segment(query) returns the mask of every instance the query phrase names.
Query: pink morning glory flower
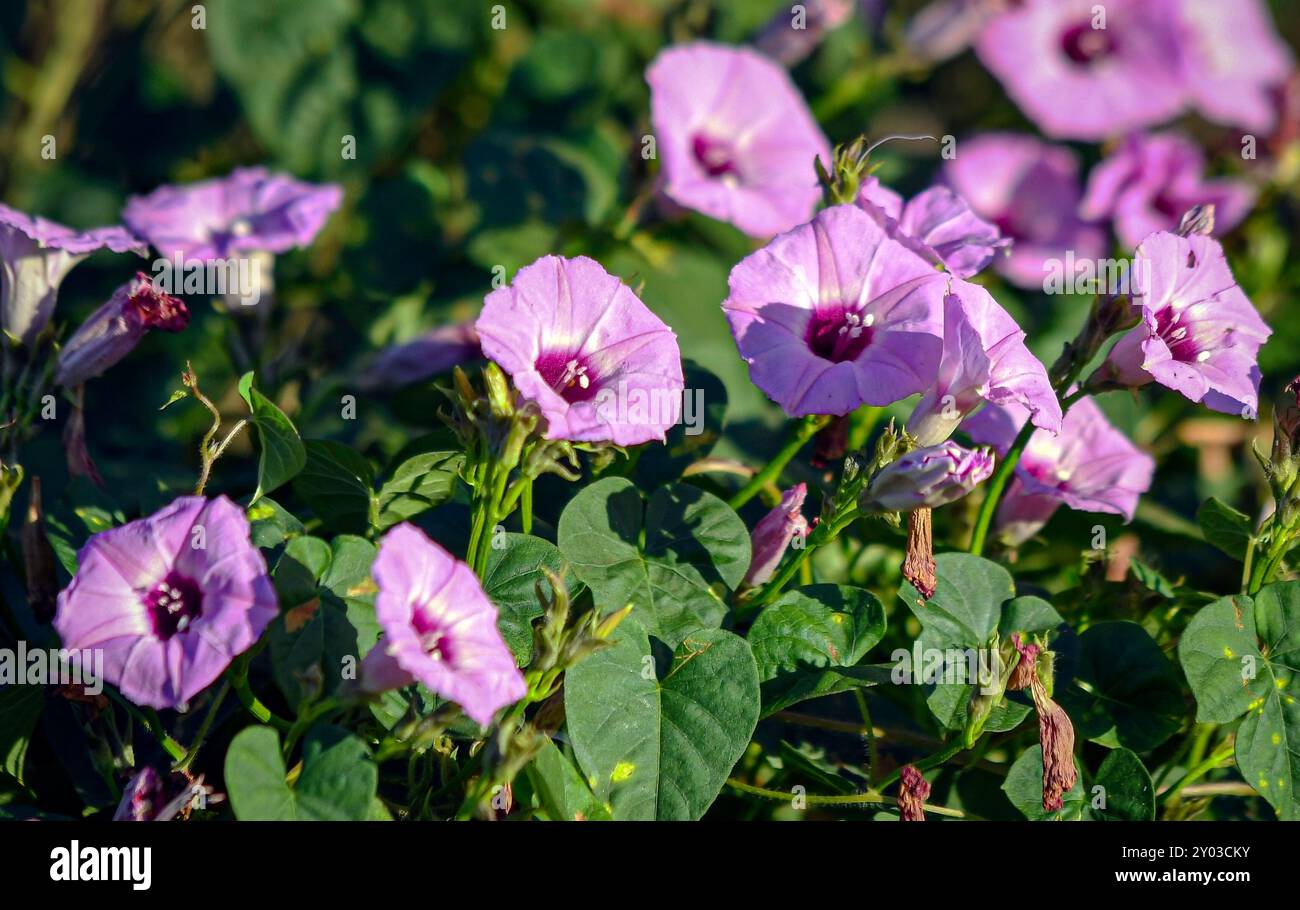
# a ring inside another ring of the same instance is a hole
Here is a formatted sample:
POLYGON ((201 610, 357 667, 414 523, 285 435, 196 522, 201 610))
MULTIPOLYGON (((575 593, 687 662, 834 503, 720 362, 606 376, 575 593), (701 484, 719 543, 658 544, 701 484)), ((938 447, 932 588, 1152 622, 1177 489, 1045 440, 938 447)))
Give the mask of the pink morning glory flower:
POLYGON ((1078 159, 1069 148, 1044 143, 1034 137, 1011 133, 986 133, 958 143, 955 157, 945 163, 944 178, 978 216, 996 225, 1003 236, 1013 241, 1009 254, 995 258, 995 269, 1012 282, 1025 288, 1042 288, 1053 261, 1061 261, 1069 251, 1079 260, 1105 256, 1107 248, 1105 233, 1099 226, 1082 221, 1077 212, 1081 196, 1078 159))
POLYGON ((172 332, 182 331, 187 325, 190 317, 183 301, 159 290, 147 274, 140 272, 129 282, 123 285, 77 329, 60 350, 55 382, 67 387, 73 387, 101 374, 129 354, 150 329, 172 332))
POLYGON ((953 280, 944 302, 944 349, 936 380, 924 394, 908 420, 907 430, 923 446, 936 445, 949 437, 963 419, 986 402, 998 403, 1015 402, 1029 409, 1034 425, 1055 433, 1061 428, 1062 411, 1043 364, 1025 346, 1026 333, 983 287, 965 281, 953 280))
POLYGON ((623 283, 590 258, 546 256, 519 270, 512 284, 488 294, 476 326, 483 354, 510 373, 521 396, 536 403, 548 423, 546 438, 634 445, 663 438, 679 416, 684 381, 676 335, 623 283))
POLYGON ((1027 0, 988 23, 975 45, 978 55, 1028 117, 1048 135, 1055 138, 1097 140, 1161 122, 1179 114, 1186 102, 1177 20, 1178 0, 1110 0, 1102 5, 1091 0, 1027 0))
POLYGON ((930 387, 943 351, 943 299, 947 278, 915 252, 889 236, 871 216, 857 206, 843 205, 821 210, 811 222, 779 236, 731 269, 728 297, 722 305, 742 357, 749 363, 751 380, 790 416, 817 414, 844 415, 863 404, 885 405, 930 387))
POLYGON ((998 227, 978 217, 961 197, 947 187, 937 186, 923 191, 904 204, 900 195, 885 187, 874 177, 870 177, 862 185, 855 203, 874 217, 889 234, 930 261, 960 278, 968 278, 982 270, 1000 250, 1010 245, 1011 241, 1002 237, 998 227))
POLYGON ((744 580, 747 585, 761 585, 770 580, 792 540, 798 535, 806 534, 809 526, 802 513, 807 490, 806 484, 800 483, 782 493, 781 502, 764 516, 755 527, 751 536, 752 560, 744 580))
POLYGON ((142 256, 147 253, 147 245, 120 226, 104 227, 81 231, 35 216, 31 216, 0 204, 0 330, 29 345, 48 323, 54 308, 60 284, 73 267, 95 250, 108 249, 114 252, 134 252, 142 256))
POLYGON ((420 682, 439 695, 455 703, 480 726, 487 726, 499 709, 516 702, 527 694, 527 685, 497 627, 497 609, 486 595, 473 571, 409 523, 401 523, 385 534, 371 572, 378 589, 375 614, 385 634, 363 660, 359 675, 360 689, 373 693, 420 682))
POLYGON ((1196 205, 1211 204, 1215 205, 1215 233, 1221 235, 1237 225, 1249 211, 1254 202, 1255 192, 1246 182, 1232 179, 1205 179, 1205 159, 1199 147, 1180 133, 1167 133, 1158 135, 1138 134, 1131 136, 1112 154, 1095 167, 1089 176, 1086 194, 1081 204, 1080 215, 1089 220, 1112 219, 1117 235, 1126 246, 1135 247, 1152 232, 1176 230, 1184 213, 1196 205))
POLYGON ((1289 47, 1276 33, 1266 4, 1260 0, 1234 0, 1230 4, 1218 0, 1182 0, 1179 7, 1184 64, 1182 77, 1194 105, 1207 119, 1222 124, 1260 132, 1270 131, 1278 118, 1274 95, 1291 73, 1295 61, 1289 47))
MULTIPOLYGON (((1039 429, 1031 435, 1000 505, 995 522, 1001 537, 1014 546, 1034 536, 1061 504, 1075 510, 1123 515, 1126 521, 1132 519, 1140 496, 1149 489, 1154 473, 1154 460, 1135 446, 1108 421, 1090 397, 1075 402, 1064 417, 1059 435, 1039 429)), ((1027 411, 1017 403, 1003 406, 990 405, 967 420, 962 427, 978 443, 991 445, 1004 454, 1027 419, 1027 411)))
POLYGON ((863 496, 863 507, 873 511, 899 511, 938 507, 963 497, 991 475, 994 469, 994 457, 987 448, 967 449, 950 440, 936 446, 914 449, 881 469, 872 479, 863 496))
POLYGON ((1142 289, 1132 300, 1141 313, 1142 323, 1118 340, 1100 369, 1103 376, 1123 385, 1139 386, 1154 380, 1213 410, 1254 418, 1257 411, 1261 375, 1257 362, 1258 350, 1272 333, 1234 279, 1220 245, 1211 238, 1198 235, 1186 237, 1162 231, 1147 238, 1138 249, 1134 267, 1142 289))
POLYGON ((130 198, 123 212, 124 223, 166 257, 207 260, 232 258, 240 254, 277 253, 309 245, 342 200, 342 189, 334 184, 314 185, 258 167, 237 169, 227 176, 180 186, 162 186, 146 196, 130 198))
POLYGON ((754 50, 703 42, 668 47, 652 63, 645 74, 651 90, 651 117, 662 168, 662 193, 673 203, 730 223, 753 237, 770 237, 808 220, 821 195, 812 161, 818 157, 830 167, 830 146, 784 68, 754 50))
POLYGON ((212 500, 191 496, 177 499, 154 515, 93 535, 78 554, 78 571, 69 586, 59 594, 54 626, 67 650, 103 649, 105 678, 133 703, 159 708, 182 709, 193 697, 214 681, 235 657, 253 645, 277 613, 276 597, 261 553, 250 541, 250 527, 243 510, 224 496, 212 500))

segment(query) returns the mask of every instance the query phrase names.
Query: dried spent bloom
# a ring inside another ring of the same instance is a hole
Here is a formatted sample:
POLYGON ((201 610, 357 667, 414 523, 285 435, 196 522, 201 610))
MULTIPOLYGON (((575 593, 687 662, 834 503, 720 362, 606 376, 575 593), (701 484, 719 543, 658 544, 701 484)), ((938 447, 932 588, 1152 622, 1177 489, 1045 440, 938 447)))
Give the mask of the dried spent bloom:
POLYGON ((438 327, 412 340, 390 346, 379 352, 366 368, 360 379, 362 387, 367 390, 391 390, 430 379, 481 356, 478 336, 473 323, 457 323, 438 327))
POLYGON ((223 801, 224 795, 215 794, 211 786, 204 784, 202 774, 188 781, 179 793, 172 793, 162 775, 151 766, 146 765, 139 770, 124 787, 122 797, 113 815, 112 821, 153 822, 172 821, 189 805, 198 800, 204 803, 223 801))
POLYGON ((1101 5, 1089 0, 1027 0, 991 21, 977 40, 976 49, 981 61, 1002 83, 1008 94, 1044 133, 1055 138, 1098 140, 1161 122, 1175 116, 1185 106, 1186 94, 1180 69, 1181 53, 1177 23, 1177 0, 1113 0, 1101 5))
POLYGON ((1042 804, 1045 811, 1053 812, 1063 808, 1063 795, 1071 790, 1077 782, 1077 771, 1074 760, 1075 733, 1070 718, 1063 708, 1049 697, 1042 682, 1035 677, 1030 687, 1038 716, 1043 763, 1042 794, 1042 804))
POLYGON ((54 308, 60 284, 70 270, 90 253, 100 249, 108 249, 114 252, 134 252, 142 256, 147 253, 147 245, 120 226, 105 227, 81 231, 35 216, 31 216, 0 204, 0 330, 29 345, 48 323, 54 308))
POLYGON ((871 480, 862 496, 862 509, 871 512, 901 511, 924 508, 936 508, 965 496, 992 474, 995 462, 989 449, 966 449, 954 442, 948 441, 939 445, 913 450, 882 468, 871 480))
POLYGON ((931 786, 920 771, 913 765, 907 765, 902 768, 900 776, 900 787, 897 800, 901 821, 924 821, 924 804, 931 792, 931 786))
POLYGON ((131 196, 123 210, 125 224, 164 256, 203 260, 224 259, 251 253, 278 253, 311 244, 331 213, 342 203, 342 188, 334 184, 314 185, 258 167, 236 169, 226 176, 179 186, 163 186, 144 196, 131 196))
POLYGON ((1257 362, 1258 350, 1272 333, 1235 280, 1219 243, 1200 234, 1184 237, 1162 231, 1147 238, 1138 248, 1134 269, 1140 277, 1141 290, 1132 299, 1143 321, 1115 344, 1098 373, 1110 382, 1134 387, 1155 381, 1215 410, 1254 419, 1258 409, 1258 393, 1261 375, 1257 362))
POLYGON ((1235 0, 1231 4, 1217 0, 1183 0, 1179 4, 1180 43, 1183 57, 1182 80, 1195 108, 1210 121, 1255 132, 1269 132, 1278 119, 1273 97, 1294 69, 1294 58, 1287 44, 1277 35, 1266 4, 1260 0, 1235 0))
POLYGON ((665 48, 652 62, 645 75, 651 91, 651 119, 663 169, 662 193, 673 203, 732 224, 753 237, 771 237, 808 220, 821 196, 812 162, 819 156, 826 167, 831 163, 830 146, 784 68, 757 51, 701 41, 665 48))
POLYGON ((128 355, 150 329, 172 332, 182 331, 188 324, 190 314, 182 301, 158 289, 146 273, 138 272, 135 278, 123 285, 78 328, 60 350, 55 381, 66 387, 74 386, 100 375, 128 355))
POLYGON ((871 215, 893 237, 932 263, 960 278, 967 278, 979 272, 1002 250, 1010 246, 1011 240, 1002 236, 997 226, 978 217, 961 197, 945 186, 931 187, 904 203, 901 196, 885 187, 874 177, 869 177, 862 185, 855 203, 871 215))
POLYGON ((1006 686, 1007 690, 1020 691, 1028 688, 1037 681, 1036 665, 1040 649, 1038 645, 1024 641, 1018 632, 1012 638, 1015 648, 1018 653, 1018 659, 1011 673, 1006 686))
POLYGON ((799 483, 784 492, 780 503, 765 515, 756 525, 751 535, 752 559, 744 581, 747 585, 762 585, 772 577, 786 550, 794 538, 807 532, 808 524, 802 513, 807 490, 805 483, 799 483))
POLYGON ((1097 225, 1083 221, 1077 213, 1081 196, 1078 160, 1073 151, 1063 146, 1054 146, 1027 135, 999 132, 982 134, 959 142, 957 156, 945 162, 944 179, 979 217, 992 223, 1013 243, 1008 254, 995 257, 994 268, 1011 282, 1025 288, 1042 288, 1048 267, 1071 251, 1077 259, 1094 259, 1106 255, 1107 243, 1104 231, 1097 225))
MULTIPOLYGON (((1003 498, 995 520, 1000 536, 1011 544, 1018 544, 1036 534, 1061 504, 1080 511, 1118 514, 1131 521, 1140 496, 1149 489, 1154 473, 1154 460, 1135 446, 1109 422, 1094 402, 1086 396, 1075 403, 1065 415, 1059 435, 1037 429, 1030 437, 1003 498)), ((978 443, 991 445, 1004 454, 1028 417, 1024 409, 1016 404, 990 405, 966 420, 961 427, 978 443)))
POLYGON ((926 391, 908 419, 907 430, 922 446, 936 445, 948 438, 964 418, 987 402, 998 403, 1014 402, 1030 410, 1032 423, 1050 432, 1059 432, 1062 420, 1061 408, 1044 366, 1025 346, 1026 333, 983 287, 954 279, 945 298, 944 348, 935 383, 926 391))
POLYGON ((1091 171, 1080 211, 1082 217, 1091 220, 1112 219, 1118 237, 1126 246, 1135 247, 1153 232, 1176 230, 1185 212, 1197 205, 1212 204, 1215 208, 1216 232, 1221 234, 1230 230, 1244 218, 1254 203, 1255 191, 1244 181, 1229 179, 1204 179, 1205 159, 1199 147, 1180 133, 1154 134, 1133 134, 1091 171))
POLYGON ((499 709, 520 700, 527 692, 527 685, 497 627, 497 609, 487 596, 473 571, 409 523, 401 523, 385 534, 371 571, 377 586, 376 617, 385 634, 362 661, 358 679, 362 690, 373 694, 419 681, 439 695, 458 704, 468 717, 486 727, 499 709))
POLYGON ((828 33, 848 21, 853 12, 856 0, 809 0, 791 10, 781 9, 772 17, 755 38, 754 44, 758 51, 788 67, 796 65, 812 53, 828 33))
POLYGON ((192 495, 179 498, 151 516, 93 535, 78 553, 78 572, 59 597, 54 626, 68 650, 103 649, 105 678, 134 703, 151 707, 180 709, 221 674, 235 657, 252 646, 277 613, 276 598, 261 552, 251 543, 249 523, 242 509, 224 496, 210 500, 192 495))
POLYGON ((679 419, 684 380, 676 335, 624 284, 588 257, 545 256, 519 271, 511 285, 488 294, 476 326, 483 353, 510 374, 521 396, 536 403, 547 421, 546 438, 634 445, 664 438, 668 429, 679 419))
POLYGON ((933 597, 937 589, 937 567, 934 559, 933 548, 932 513, 929 507, 915 509, 909 514, 907 542, 902 571, 902 575, 927 600, 933 597))
POLYGON ((946 279, 925 260, 893 238, 863 210, 849 204, 823 209, 810 222, 780 236, 733 267, 729 279, 729 296, 722 304, 740 353, 749 365, 751 380, 791 416, 814 414, 844 415, 862 404, 885 405, 927 388, 934 376, 942 354, 942 301, 946 279))

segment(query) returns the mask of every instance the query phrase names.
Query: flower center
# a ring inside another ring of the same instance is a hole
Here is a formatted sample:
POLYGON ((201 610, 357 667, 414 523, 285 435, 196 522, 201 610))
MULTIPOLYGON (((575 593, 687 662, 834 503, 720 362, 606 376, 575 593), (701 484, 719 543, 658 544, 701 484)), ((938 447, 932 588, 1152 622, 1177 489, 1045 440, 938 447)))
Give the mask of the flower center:
POLYGON ((423 649, 432 660, 439 662, 451 662, 455 659, 451 644, 451 640, 444 628, 439 624, 420 611, 416 611, 413 620, 413 624, 423 649))
POLYGON ((818 356, 836 363, 857 359, 872 341, 874 315, 838 308, 833 310, 815 310, 809 323, 807 341, 812 352, 818 356))
POLYGON ((597 378, 590 365, 580 355, 564 353, 544 353, 534 365, 546 383, 558 394, 570 403, 586 401, 594 398, 598 390, 597 378))
POLYGON ((697 134, 693 139, 692 150, 697 162, 708 175, 716 178, 731 175, 739 176, 739 170, 735 162, 734 150, 730 143, 712 138, 704 134, 697 134))
POLYGON ((1195 334, 1182 318, 1182 314, 1170 306, 1157 313, 1156 318, 1157 325, 1156 332, 1165 343, 1174 359, 1184 363, 1203 362, 1211 356, 1209 351, 1200 349, 1195 334))
POLYGON ((194 621, 202 615, 203 596, 196 582, 173 571, 145 596, 144 603, 150 615, 154 633, 158 638, 166 640, 178 633, 186 632, 194 621))
POLYGON ((1093 28, 1091 21, 1085 21, 1067 30, 1062 36, 1062 49, 1073 62, 1081 66, 1088 66, 1103 58, 1113 55, 1116 50, 1116 45, 1106 28, 1093 28))

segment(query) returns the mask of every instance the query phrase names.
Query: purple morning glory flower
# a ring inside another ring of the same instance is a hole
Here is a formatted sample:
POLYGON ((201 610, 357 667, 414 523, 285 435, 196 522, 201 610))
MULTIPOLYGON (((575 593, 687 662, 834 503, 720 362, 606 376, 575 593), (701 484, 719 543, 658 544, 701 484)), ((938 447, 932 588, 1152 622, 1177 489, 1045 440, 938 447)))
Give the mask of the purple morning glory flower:
POLYGON ((262 555, 251 542, 249 524, 243 510, 224 496, 210 500, 194 496, 178 498, 156 514, 92 536, 78 554, 79 569, 69 586, 59 594, 54 625, 66 649, 103 649, 104 676, 134 703, 159 708, 180 709, 221 674, 234 658, 254 644, 277 613, 276 597, 262 555))
POLYGON ((1070 149, 1045 143, 1031 136, 1009 133, 986 133, 958 143, 956 156, 945 163, 945 179, 978 216, 996 225, 1003 236, 1013 241, 1008 255, 996 257, 994 268, 1019 287, 1042 288, 1051 260, 1061 260, 1071 250, 1077 259, 1094 259, 1105 255, 1107 247, 1105 232, 1098 226, 1084 222, 1077 213, 1081 195, 1078 160, 1070 149))
POLYGON ((135 278, 123 285, 77 329, 60 350, 55 382, 66 387, 73 387, 101 374, 129 354, 150 329, 172 332, 182 331, 187 325, 190 317, 183 301, 159 290, 147 274, 139 272, 135 278))
POLYGON ((487 596, 473 571, 409 523, 398 524, 384 536, 371 571, 378 589, 375 614, 385 634, 364 659, 358 676, 362 690, 373 693, 420 682, 439 695, 456 703, 480 726, 488 726, 497 710, 518 701, 527 693, 527 685, 497 627, 497 609, 487 596))
POLYGON ((848 21, 853 12, 856 0, 807 0, 801 7, 801 18, 796 20, 794 10, 782 9, 774 14, 755 39, 754 44, 759 51, 788 67, 793 67, 812 53, 828 33, 848 21))
POLYGON ((781 502, 764 516, 756 525, 751 536, 752 560, 744 580, 747 585, 761 585, 771 579, 789 545, 796 535, 806 534, 809 526, 802 513, 807 490, 806 484, 800 483, 782 493, 781 502))
POLYGON ((662 439, 679 417, 684 381, 676 335, 624 284, 588 257, 545 256, 519 271, 511 285, 488 294, 476 326, 483 353, 509 373, 522 396, 536 403, 547 421, 547 438, 633 445, 662 439))
POLYGON ((1250 210, 1255 198, 1255 191, 1244 181, 1228 179, 1204 179, 1205 160, 1198 146, 1180 133, 1166 133, 1157 135, 1135 134, 1092 170, 1080 211, 1082 217, 1091 220, 1112 219, 1118 236, 1126 246, 1135 247, 1152 232, 1176 230, 1184 213, 1197 204, 1213 204, 1215 208, 1215 233, 1221 235, 1238 224, 1250 210))
POLYGON ((994 469, 994 457, 987 448, 967 449, 950 440, 936 446, 914 449, 881 469, 872 479, 863 496, 863 507, 871 511, 904 511, 925 508, 936 508, 965 496, 991 475, 994 469))
POLYGON ((1184 0, 1180 3, 1181 41, 1184 56, 1183 81, 1198 111, 1213 122, 1259 132, 1271 131, 1277 119, 1277 108, 1273 93, 1288 79, 1294 64, 1293 54, 1274 29, 1266 4, 1258 0, 1233 0, 1232 4, 1218 0, 1184 0))
POLYGON ((70 270, 90 253, 105 248, 115 252, 134 252, 142 256, 147 253, 147 245, 120 226, 102 227, 81 232, 37 216, 31 216, 0 204, 0 330, 29 345, 48 323, 54 308, 60 284, 70 270))
MULTIPOLYGON (((1133 519, 1139 497, 1149 489, 1154 473, 1154 460, 1135 446, 1108 421, 1090 397, 1075 402, 1064 417, 1059 435, 1039 429, 1031 435, 1000 505, 996 520, 999 535, 1013 545, 1023 542, 1040 530, 1061 504, 1075 510, 1123 515, 1126 521, 1133 519)), ((1015 403, 1002 406, 990 405, 968 419, 962 427, 978 443, 991 445, 1004 454, 1027 419, 1027 410, 1015 403)))
POLYGON ((310 244, 342 199, 342 188, 334 184, 312 185, 282 174, 274 174, 261 167, 237 169, 227 176, 180 186, 164 186, 143 197, 131 197, 123 210, 124 223, 166 257, 203 260, 220 259, 257 252, 278 253, 310 244))
POLYGON ((481 355, 478 336, 473 322, 440 326, 412 340, 390 346, 381 351, 366 368, 361 378, 361 385, 368 390, 389 390, 427 380, 449 371, 454 367, 475 359, 481 355))
POLYGON ((981 60, 1031 120, 1052 138, 1098 140, 1165 121, 1182 111, 1187 97, 1181 70, 1177 0, 1110 0, 1102 5, 1089 0, 1028 0, 988 23, 975 47, 981 60))
POLYGON ((1026 334, 982 286, 954 279, 945 300, 944 349, 935 384, 928 388, 908 420, 907 430, 923 446, 936 445, 949 437, 963 419, 986 402, 997 403, 1015 402, 1031 411, 1033 424, 1054 433, 1061 429, 1062 411, 1043 364, 1025 347, 1026 334))
POLYGON ((1000 250, 1010 245, 1011 241, 1002 237, 996 226, 978 217, 961 197, 947 187, 937 186, 923 191, 904 204, 900 195, 885 187, 874 177, 869 177, 862 185, 855 203, 874 217, 890 235, 936 265, 940 265, 958 278, 968 278, 982 270, 1000 250))
POLYGON ((652 63, 645 74, 651 90, 651 117, 663 170, 663 193, 671 202, 730 223, 753 237, 770 237, 808 220, 821 195, 812 163, 817 156, 830 167, 830 146, 783 67, 754 50, 704 42, 668 47, 652 63))
POLYGON ((173 820, 189 805, 201 799, 203 803, 216 803, 224 800, 224 795, 215 793, 212 787, 204 783, 202 774, 185 782, 177 794, 170 778, 166 779, 151 766, 145 765, 133 776, 123 789, 123 795, 113 816, 113 821, 152 822, 164 822, 173 820))
POLYGON ((886 405, 929 387, 941 359, 943 331, 942 300, 947 279, 925 259, 893 238, 864 210, 845 204, 820 211, 812 221, 778 237, 734 266, 729 277, 729 295, 722 305, 742 357, 749 363, 751 380, 791 416, 814 414, 844 415, 863 404, 886 405))
POLYGON ((1135 293, 1133 303, 1141 311, 1142 323, 1117 341, 1100 370, 1103 376, 1123 385, 1139 386, 1154 380, 1214 410, 1253 418, 1257 411, 1261 375, 1257 362, 1258 350, 1272 333, 1234 279, 1220 244, 1209 237, 1161 232, 1148 237, 1138 248, 1134 267, 1141 290, 1135 293))

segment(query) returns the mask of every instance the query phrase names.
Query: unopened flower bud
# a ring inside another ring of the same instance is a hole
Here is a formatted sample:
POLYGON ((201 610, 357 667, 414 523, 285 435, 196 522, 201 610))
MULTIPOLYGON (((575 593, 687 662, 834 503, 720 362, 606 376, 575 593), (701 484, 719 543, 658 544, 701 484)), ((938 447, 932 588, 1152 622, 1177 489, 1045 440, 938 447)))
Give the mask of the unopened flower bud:
POLYGON ((755 527, 751 536, 752 560, 744 581, 751 586, 764 584, 772 577, 792 539, 807 532, 808 524, 801 512, 806 495, 806 484, 800 483, 783 493, 781 502, 761 519, 755 527))
POLYGON ((176 332, 185 328, 189 320, 188 310, 182 300, 158 290, 147 273, 139 272, 134 279, 122 286, 76 330, 60 352, 55 381, 66 387, 72 387, 98 376, 128 355, 150 329, 176 332))
POLYGON ((862 499, 861 506, 866 512, 881 512, 911 510, 924 507, 935 508, 963 497, 993 473, 994 459, 988 448, 969 450, 949 441, 940 445, 911 451, 881 469, 872 479, 862 499))
POLYGON ((794 66, 814 51, 826 33, 838 27, 851 17, 854 6, 853 0, 805 0, 801 12, 802 19, 794 19, 790 10, 780 9, 757 36, 754 43, 757 50, 787 66, 794 66))
POLYGON ((924 821, 924 804, 931 792, 931 786, 921 773, 915 766, 907 765, 902 770, 900 778, 900 788, 897 801, 902 821, 924 821))

